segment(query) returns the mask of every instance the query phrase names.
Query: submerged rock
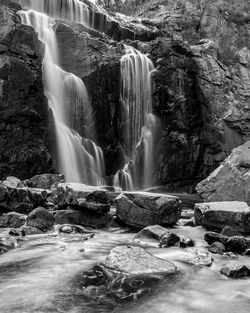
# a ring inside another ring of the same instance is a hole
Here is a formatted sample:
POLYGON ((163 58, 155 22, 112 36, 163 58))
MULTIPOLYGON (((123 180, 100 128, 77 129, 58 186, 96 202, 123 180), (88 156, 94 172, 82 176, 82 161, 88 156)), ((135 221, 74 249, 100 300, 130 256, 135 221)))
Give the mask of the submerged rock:
POLYGON ((14 228, 18 228, 25 224, 27 217, 27 215, 22 214, 15 212, 11 212, 9 213, 3 214, 0 218, 0 227, 5 228, 3 227, 14 228))
POLYGON ((201 197, 204 201, 208 202, 217 201, 246 201, 250 206, 250 141, 247 141, 245 144, 234 149, 228 158, 213 172, 204 180, 198 184, 196 188, 197 192, 201 197))
POLYGON ((159 194, 155 194, 142 192, 126 192, 116 198, 117 217, 128 225, 133 226, 138 228, 142 228, 150 225, 154 225, 171 226, 175 225, 181 216, 180 201, 177 197, 159 194))
POLYGON ((233 278, 241 278, 245 277, 250 276, 250 269, 246 266, 243 264, 237 262, 233 262, 228 265, 224 267, 220 270, 220 273, 228 277, 233 278))
POLYGON ((224 201, 222 202, 211 202, 195 204, 195 209, 194 213, 195 219, 195 223, 204 227, 211 230, 222 230, 225 226, 229 226, 236 231, 243 233, 250 233, 250 209, 246 202, 228 201, 224 201))
POLYGON ((54 217, 49 211, 42 207, 38 207, 29 214, 27 220, 27 226, 29 226, 37 228, 45 232, 52 229, 54 224, 55 219, 54 217))
POLYGON ((12 249, 16 247, 17 247, 18 244, 16 239, 12 237, 2 237, 4 238, 0 238, 0 254, 3 253, 7 252, 12 249))

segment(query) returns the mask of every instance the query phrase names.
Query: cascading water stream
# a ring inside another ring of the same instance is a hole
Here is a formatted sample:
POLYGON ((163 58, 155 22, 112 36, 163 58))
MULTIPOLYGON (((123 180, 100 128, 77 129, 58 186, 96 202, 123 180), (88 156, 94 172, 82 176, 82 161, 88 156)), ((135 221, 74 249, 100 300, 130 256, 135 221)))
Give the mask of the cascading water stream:
POLYGON ((153 136, 156 120, 152 112, 151 72, 154 68, 153 64, 149 58, 131 46, 125 46, 125 54, 121 59, 121 95, 120 97, 125 117, 124 138, 124 149, 127 161, 123 169, 118 171, 114 178, 114 184, 117 188, 119 186, 126 190, 131 190, 135 188, 144 188, 148 187, 152 184, 153 142, 153 136), (142 155, 138 162, 138 151, 142 149, 142 155))
MULTIPOLYGON (((81 123, 88 129, 93 125, 92 116, 92 110, 85 85, 80 78, 71 73, 63 71, 59 66, 58 51, 56 36, 53 28, 55 24, 55 18, 66 19, 84 24, 88 23, 88 11, 86 6, 78 0, 52 0, 48 1, 44 0, 21 0, 22 5, 30 10, 19 12, 23 23, 34 28, 38 34, 39 39, 45 44, 45 54, 43 64, 43 73, 45 90, 48 101, 54 117, 58 155, 59 169, 64 174, 67 181, 74 182, 81 182, 92 185, 98 185, 103 184, 104 168, 104 163, 101 149, 91 140, 82 138, 78 132, 81 127, 81 123), (87 121, 88 125, 83 122, 87 121)), ((88 138, 87 133, 83 128, 81 132, 88 138)))

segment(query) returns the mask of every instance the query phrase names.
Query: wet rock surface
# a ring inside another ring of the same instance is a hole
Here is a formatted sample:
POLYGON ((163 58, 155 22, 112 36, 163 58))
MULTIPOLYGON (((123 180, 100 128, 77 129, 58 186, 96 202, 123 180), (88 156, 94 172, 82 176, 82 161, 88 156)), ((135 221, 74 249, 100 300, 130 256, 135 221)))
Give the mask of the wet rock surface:
POLYGON ((21 214, 14 212, 9 212, 11 213, 2 214, 4 215, 0 216, 0 229, 1 227, 4 228, 4 227, 11 228, 18 228, 22 226, 26 223, 27 215, 21 214))
POLYGON ((246 202, 230 201, 223 201, 221 202, 209 202, 196 204, 194 213, 195 221, 196 225, 200 225, 208 229, 213 230, 222 230, 225 226, 229 226, 236 231, 243 233, 250 233, 250 209, 246 202))
POLYGON ((115 202, 116 202, 117 217, 123 221, 127 224, 138 228, 142 228, 147 226, 156 224, 164 226, 172 226, 176 224, 180 217, 181 213, 180 204, 180 200, 176 197, 165 195, 147 193, 133 192, 125 192, 116 198, 115 202))
POLYGON ((27 226, 31 226, 32 227, 37 228, 44 232, 52 229, 55 221, 55 219, 54 217, 49 211, 42 207, 39 207, 35 209, 28 215, 27 220, 27 226))
POLYGON ((249 277, 250 275, 250 269, 246 266, 243 264, 236 262, 232 263, 230 263, 230 264, 224 267, 220 270, 220 273, 230 278, 238 278, 249 277))

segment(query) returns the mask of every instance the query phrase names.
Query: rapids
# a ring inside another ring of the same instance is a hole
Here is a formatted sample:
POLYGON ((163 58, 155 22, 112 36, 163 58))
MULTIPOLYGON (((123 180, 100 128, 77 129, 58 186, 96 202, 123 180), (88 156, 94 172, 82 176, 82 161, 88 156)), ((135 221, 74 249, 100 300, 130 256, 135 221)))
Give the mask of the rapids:
MULTIPOLYGON (((95 238, 83 242, 81 235, 51 234, 26 238, 19 243, 19 247, 1 256, 0 261, 0 306, 3 313, 93 313, 104 313, 108 312, 123 313, 135 312, 140 313, 163 313, 167 312, 174 313, 225 313, 238 312, 245 313, 249 312, 250 298, 250 285, 248 279, 228 279, 219 273, 220 268, 230 260, 226 256, 212 255, 215 261, 211 268, 185 264, 185 259, 196 251, 207 251, 206 244, 202 239, 205 232, 201 227, 192 228, 179 226, 171 230, 175 233, 185 235, 195 240, 195 247, 186 249, 176 248, 146 248, 154 255, 171 261, 179 268, 180 272, 175 278, 166 278, 158 285, 152 288, 151 295, 134 301, 118 303, 85 290, 81 284, 83 271, 103 260, 111 248, 120 244, 130 243, 135 233, 117 229, 111 229, 107 231, 98 231, 95 238)), ((239 261, 250 265, 249 257, 239 256, 239 261)))

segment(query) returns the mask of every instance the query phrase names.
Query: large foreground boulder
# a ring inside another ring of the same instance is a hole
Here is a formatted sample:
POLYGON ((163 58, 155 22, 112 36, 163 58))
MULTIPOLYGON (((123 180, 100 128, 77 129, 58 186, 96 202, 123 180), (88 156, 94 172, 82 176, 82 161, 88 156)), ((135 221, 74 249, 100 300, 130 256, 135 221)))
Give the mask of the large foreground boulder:
POLYGON ((197 192, 203 200, 207 202, 220 201, 246 201, 250 206, 250 141, 247 141, 244 145, 240 146, 233 150, 230 156, 213 172, 204 180, 198 184, 196 188, 197 192))
POLYGON ((114 301, 122 302, 130 300, 135 300, 140 297, 150 295, 153 288, 165 278, 171 280, 176 277, 172 274, 177 274, 177 269, 174 264, 166 260, 161 259, 154 256, 142 248, 129 246, 120 246, 112 249, 104 262, 93 267, 89 270, 83 273, 83 290, 88 293, 93 292, 96 300, 99 296, 102 302, 104 296, 110 298, 114 301))
POLYGON ((154 256, 142 248, 138 247, 128 246, 119 246, 112 249, 106 259, 103 265, 108 269, 114 273, 120 273, 126 275, 134 275, 157 274, 163 274, 167 275, 176 273, 177 269, 174 264, 166 260, 164 260, 154 256))
POLYGON ((152 225, 172 226, 176 224, 179 219, 181 215, 181 210, 180 206, 181 202, 177 197, 168 195, 147 193, 145 192, 125 192, 116 198, 117 217, 128 225, 139 228, 141 228, 152 225))
POLYGON ((242 233, 250 233, 250 209, 246 202, 228 201, 222 202, 216 202, 200 203, 195 205, 195 209, 194 213, 196 225, 200 225, 208 229, 213 230, 222 230, 226 226, 231 226, 231 228, 242 233))

